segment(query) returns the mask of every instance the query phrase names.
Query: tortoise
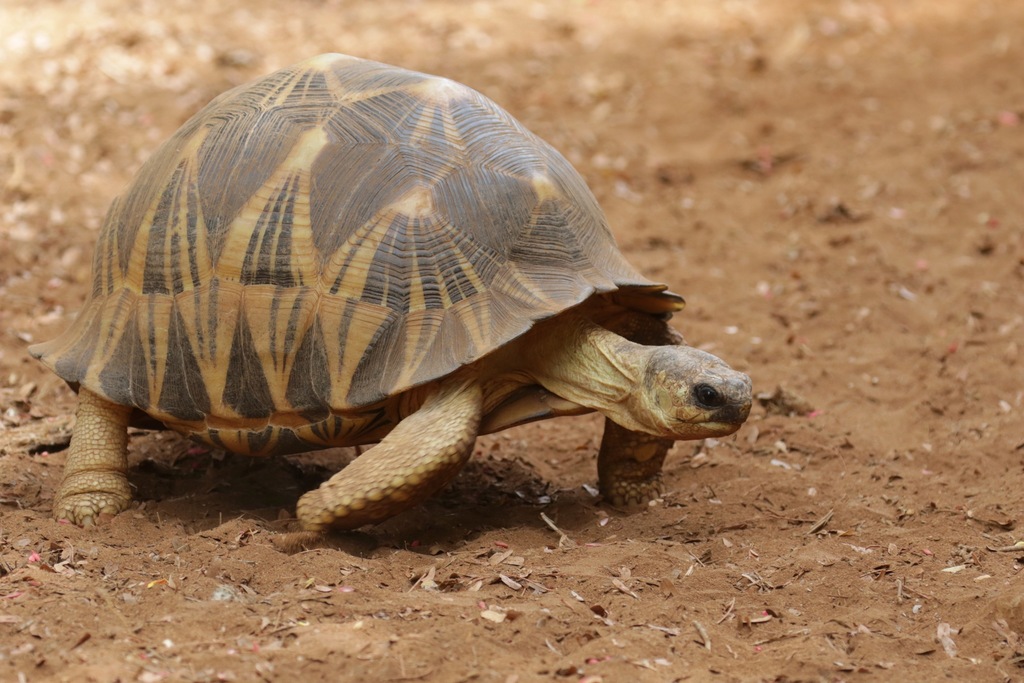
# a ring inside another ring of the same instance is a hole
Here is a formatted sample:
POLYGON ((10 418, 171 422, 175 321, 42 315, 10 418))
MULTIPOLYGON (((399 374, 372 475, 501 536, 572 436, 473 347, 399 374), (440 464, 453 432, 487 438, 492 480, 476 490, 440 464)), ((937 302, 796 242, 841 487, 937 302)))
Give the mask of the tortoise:
POLYGON ((307 530, 348 529, 380 522, 425 500, 454 477, 470 456, 477 436, 544 418, 598 411, 607 417, 597 463, 601 493, 616 505, 643 502, 659 495, 661 463, 674 441, 728 435, 745 422, 751 403, 751 380, 712 355, 687 345, 667 320, 684 306, 684 299, 638 273, 621 254, 594 196, 569 161, 482 94, 451 80, 338 54, 326 53, 216 96, 155 152, 109 209, 95 249, 91 295, 66 333, 29 351, 78 392, 77 418, 53 515, 84 526, 130 506, 126 456, 129 425, 168 428, 215 447, 256 456, 377 443, 297 504, 297 517, 307 530))

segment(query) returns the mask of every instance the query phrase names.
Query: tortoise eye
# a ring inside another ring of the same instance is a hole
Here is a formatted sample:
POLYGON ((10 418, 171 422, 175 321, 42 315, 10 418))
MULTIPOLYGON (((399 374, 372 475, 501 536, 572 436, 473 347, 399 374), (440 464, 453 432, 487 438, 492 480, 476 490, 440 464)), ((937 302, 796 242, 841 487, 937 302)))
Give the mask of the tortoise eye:
POLYGON ((702 383, 695 386, 693 390, 693 396, 700 405, 706 408, 717 408, 725 405, 725 398, 717 389, 707 384, 702 383))

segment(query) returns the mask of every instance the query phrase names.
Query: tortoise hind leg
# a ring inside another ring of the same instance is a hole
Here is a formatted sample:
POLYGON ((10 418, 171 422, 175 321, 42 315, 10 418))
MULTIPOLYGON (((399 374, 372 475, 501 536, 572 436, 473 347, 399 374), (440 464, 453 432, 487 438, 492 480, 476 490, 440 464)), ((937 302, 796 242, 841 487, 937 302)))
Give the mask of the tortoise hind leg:
POLYGON ((54 500, 53 514, 56 519, 66 519, 73 523, 84 526, 92 526, 100 514, 116 514, 126 509, 132 499, 126 475, 127 467, 127 431, 131 408, 112 403, 83 388, 79 392, 77 418, 70 443, 62 480, 54 500))
MULTIPOLYGON (((633 503, 645 503, 661 495, 661 470, 665 457, 674 444, 674 440, 627 429, 606 418, 604 432, 598 458, 599 489, 604 498, 614 505, 625 505, 633 503)), ((686 344, 682 336, 661 317, 627 310, 602 324, 632 342, 654 346, 686 344)))
POLYGON ((423 501, 454 478, 472 453, 482 413, 482 391, 478 383, 447 382, 428 398, 420 409, 402 420, 385 438, 315 490, 305 494, 298 500, 297 515, 304 528, 311 531, 333 529, 354 529, 364 525, 383 521, 423 501))

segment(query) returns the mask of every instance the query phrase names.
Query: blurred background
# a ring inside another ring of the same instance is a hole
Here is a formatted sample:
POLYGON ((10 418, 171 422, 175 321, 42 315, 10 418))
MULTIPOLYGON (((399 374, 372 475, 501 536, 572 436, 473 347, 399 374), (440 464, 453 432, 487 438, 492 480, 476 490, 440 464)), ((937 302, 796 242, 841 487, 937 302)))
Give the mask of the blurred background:
POLYGON ((356 0, 234 1, 0 0, 0 578, 37 580, 34 592, 0 603, 0 668, 72 680, 187 680, 289 676, 337 680, 339 661, 350 676, 427 672, 441 680, 522 680, 555 675, 581 680, 689 672, 727 673, 731 680, 845 680, 856 672, 896 672, 911 679, 950 674, 1009 681, 1024 652, 1016 554, 986 549, 1012 547, 1024 500, 1024 382, 1020 354, 1024 325, 1024 4, 1007 0, 618 0, 356 0), (666 501, 631 517, 603 507, 588 494, 601 424, 597 418, 539 423, 481 440, 476 461, 441 500, 371 536, 379 549, 357 562, 340 550, 285 556, 267 542, 278 509, 290 510, 299 486, 271 465, 191 459, 190 447, 165 435, 133 435, 132 457, 143 506, 89 537, 54 525, 47 516, 75 406, 72 392, 25 354, 27 344, 52 337, 67 326, 89 291, 92 248, 108 205, 154 148, 221 91, 321 52, 340 52, 450 77, 483 92, 564 153, 593 188, 627 257, 647 276, 665 281, 689 302, 675 322, 688 339, 752 375, 760 400, 748 425, 728 440, 679 444, 666 466, 666 501), (139 635, 126 641, 85 602, 58 615, 46 606, 66 594, 115 596, 119 618, 139 635), (228 635, 207 624, 209 592, 222 583, 242 597, 222 607, 228 635), (163 639, 208 643, 164 652, 143 663, 133 653, 163 639), (581 546, 566 551, 537 518, 539 505, 581 546), (442 591, 425 590, 414 568, 430 564, 442 591), (175 586, 156 600, 148 582, 170 576, 175 586), (497 542, 517 551, 492 563, 497 542), (38 560, 69 571, 40 574, 38 560), (93 639, 71 653, 82 632, 93 639))

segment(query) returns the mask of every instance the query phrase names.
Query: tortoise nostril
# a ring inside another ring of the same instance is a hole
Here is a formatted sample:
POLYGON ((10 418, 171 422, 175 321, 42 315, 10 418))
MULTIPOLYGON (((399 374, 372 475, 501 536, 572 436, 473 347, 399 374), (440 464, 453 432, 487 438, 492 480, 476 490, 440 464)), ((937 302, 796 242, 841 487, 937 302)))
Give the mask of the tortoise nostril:
POLYGON ((693 394, 698 403, 707 408, 717 408, 725 405, 725 398, 720 391, 710 385, 701 383, 695 386, 693 390, 693 394))

